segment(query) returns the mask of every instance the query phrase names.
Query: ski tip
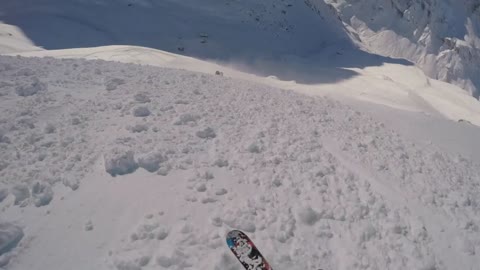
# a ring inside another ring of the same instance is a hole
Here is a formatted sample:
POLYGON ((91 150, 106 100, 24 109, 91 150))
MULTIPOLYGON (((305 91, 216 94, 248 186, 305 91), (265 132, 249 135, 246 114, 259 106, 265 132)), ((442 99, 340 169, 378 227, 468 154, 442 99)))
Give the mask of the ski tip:
POLYGON ((227 233, 227 238, 233 238, 245 235, 246 234, 239 230, 232 230, 227 233))

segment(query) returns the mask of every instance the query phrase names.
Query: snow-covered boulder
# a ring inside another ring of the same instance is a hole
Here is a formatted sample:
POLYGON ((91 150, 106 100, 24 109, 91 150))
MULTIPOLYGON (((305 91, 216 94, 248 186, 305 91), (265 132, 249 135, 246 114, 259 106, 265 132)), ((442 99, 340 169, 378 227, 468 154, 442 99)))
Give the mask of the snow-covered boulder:
POLYGON ((134 152, 130 150, 126 150, 115 148, 109 152, 104 155, 105 166, 106 172, 113 176, 128 174, 133 172, 139 167, 134 157, 134 152))

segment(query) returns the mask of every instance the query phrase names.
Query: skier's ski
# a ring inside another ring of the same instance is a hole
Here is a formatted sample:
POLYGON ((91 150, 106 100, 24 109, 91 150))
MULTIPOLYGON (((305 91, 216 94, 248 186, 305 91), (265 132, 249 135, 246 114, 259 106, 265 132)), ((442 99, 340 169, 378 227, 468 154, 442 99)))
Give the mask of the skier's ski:
POLYGON ((272 270, 269 264, 255 246, 248 236, 242 232, 237 230, 233 230, 228 233, 226 239, 228 245, 231 250, 246 270, 272 270))

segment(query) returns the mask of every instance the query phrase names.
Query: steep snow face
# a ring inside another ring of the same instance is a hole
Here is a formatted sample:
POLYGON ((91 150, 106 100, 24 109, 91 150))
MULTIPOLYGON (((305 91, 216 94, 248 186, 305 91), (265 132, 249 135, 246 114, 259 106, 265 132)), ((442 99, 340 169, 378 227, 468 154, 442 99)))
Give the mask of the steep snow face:
MULTIPOLYGON (((232 228, 247 231, 276 270, 326 269, 475 269, 480 263, 480 202, 480 168, 478 161, 419 139, 412 141, 401 136, 387 125, 330 98, 313 97, 250 82, 185 71, 102 61, 43 59, 2 56, 0 60, 0 190, 3 198, 0 202, 0 267, 10 270, 71 269, 147 270, 166 269, 242 269, 225 244, 225 233, 232 228), (30 95, 20 95, 15 89, 28 83, 45 85, 30 95)), ((438 133, 447 133, 465 123, 453 123, 438 133)))
MULTIPOLYGON (((364 47, 373 52, 388 56, 403 58, 412 61, 422 68, 429 77, 453 83, 467 90, 473 95, 478 98, 480 94, 480 40, 480 2, 476 0, 461 0, 457 1, 439 0, 420 1, 404 0, 379 0, 365 1, 343 0, 324 0, 337 10, 339 18, 356 31, 364 47)), ((311 1, 317 5, 323 5, 324 1, 311 1)))

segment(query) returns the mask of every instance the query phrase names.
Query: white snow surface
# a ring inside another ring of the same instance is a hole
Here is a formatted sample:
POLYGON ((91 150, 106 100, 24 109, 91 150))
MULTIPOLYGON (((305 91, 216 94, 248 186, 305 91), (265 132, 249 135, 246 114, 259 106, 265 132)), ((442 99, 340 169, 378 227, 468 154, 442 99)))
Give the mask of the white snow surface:
MULTIPOLYGON (((254 81, 182 70, 97 60, 38 58, 0 56, 0 191, 8 193, 0 204, 0 224, 8 229, 0 232, 0 238, 11 242, 0 260, 6 270, 29 269, 242 269, 226 246, 224 235, 231 229, 240 229, 248 233, 275 269, 478 269, 480 262, 480 166, 478 139, 479 127, 466 123, 447 120, 440 114, 426 114, 371 105, 355 99, 302 94, 278 88, 254 81), (46 87, 29 95, 21 95, 15 89, 26 82, 36 82, 46 87), (148 114, 135 115, 136 108, 148 109, 148 114), (16 203, 15 193, 23 200, 16 203)), ((292 82, 267 79, 278 85, 287 85, 292 82)), ((298 86, 296 90, 306 92, 309 88, 298 86)))

